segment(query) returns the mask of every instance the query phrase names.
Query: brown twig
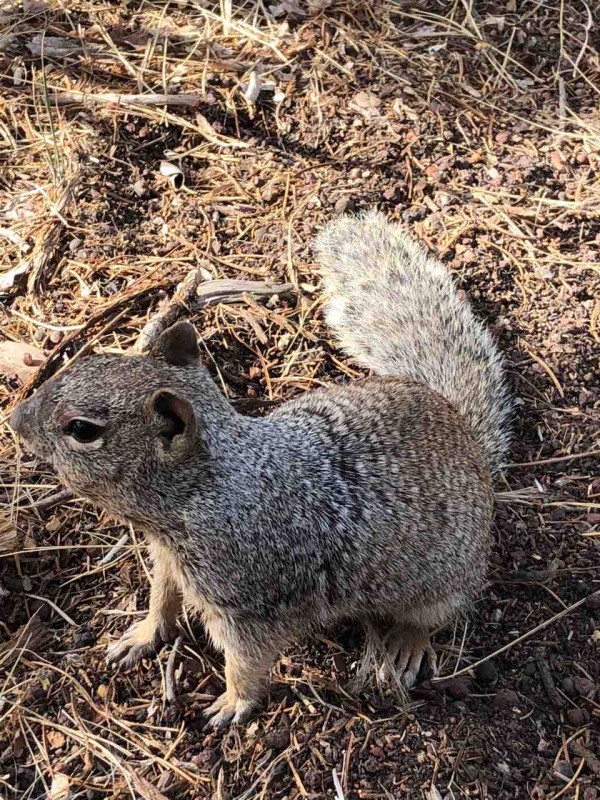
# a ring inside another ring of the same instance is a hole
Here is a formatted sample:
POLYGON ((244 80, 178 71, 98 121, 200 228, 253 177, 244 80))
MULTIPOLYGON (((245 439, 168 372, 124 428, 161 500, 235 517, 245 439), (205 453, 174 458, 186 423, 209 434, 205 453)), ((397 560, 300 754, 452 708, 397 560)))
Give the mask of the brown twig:
POLYGON ((557 691, 548 663, 542 651, 538 649, 535 653, 535 660, 542 684, 552 704, 558 708, 563 708, 565 704, 564 700, 557 691))
MULTIPOLYGON (((569 614, 586 603, 588 598, 586 597, 576 602, 534 628, 472 664, 452 674, 452 678, 471 672, 482 664, 510 650, 515 646, 529 638, 536 633, 548 627, 569 614)), ((444 681, 445 677, 432 678, 433 682, 444 681)), ((594 597, 600 595, 600 591, 591 594, 587 597, 594 597)))
POLYGON ((526 462, 515 463, 507 465, 504 469, 513 469, 536 466, 552 464, 565 462, 587 458, 594 458, 600 456, 600 449, 595 449, 581 453, 577 453, 569 455, 549 458, 526 462))
POLYGON ((193 298, 202 279, 200 270, 195 269, 190 271, 184 280, 177 288, 172 297, 164 300, 160 305, 158 310, 144 326, 135 344, 135 349, 141 353, 146 352, 165 329, 173 324, 182 313, 188 311, 193 298))
POLYGON ((53 494, 43 498, 28 505, 20 507, 20 510, 43 509, 47 509, 59 504, 74 497, 74 493, 68 489, 63 489, 53 494))
POLYGON ((49 101, 56 105, 82 104, 89 103, 125 105, 158 106, 198 107, 202 102, 202 98, 197 94, 161 94, 157 93, 135 94, 122 94, 113 92, 91 93, 71 90, 57 92, 49 97, 49 101))
POLYGON ((286 295, 293 291, 292 284, 271 284, 267 282, 225 279, 208 281, 201 283, 202 278, 199 270, 192 270, 178 288, 172 298, 165 300, 157 312, 144 327, 136 343, 136 349, 140 352, 146 352, 162 331, 171 325, 185 312, 195 311, 220 303, 235 303, 243 301, 246 295, 257 297, 270 297, 274 295, 286 295))

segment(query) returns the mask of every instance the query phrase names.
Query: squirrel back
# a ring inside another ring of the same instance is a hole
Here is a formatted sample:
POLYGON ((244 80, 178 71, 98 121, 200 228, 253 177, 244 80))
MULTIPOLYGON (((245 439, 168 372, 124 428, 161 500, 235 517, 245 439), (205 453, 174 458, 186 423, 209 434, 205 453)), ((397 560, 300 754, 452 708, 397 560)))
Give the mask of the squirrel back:
POLYGON ((498 350, 489 332, 474 315, 467 301, 460 297, 450 272, 407 234, 399 224, 390 224, 381 213, 372 211, 359 217, 342 217, 327 225, 315 242, 328 299, 327 321, 343 349, 362 365, 381 375, 406 376, 423 382, 447 399, 470 424, 491 473, 497 472, 503 463, 508 445, 511 408, 498 350))

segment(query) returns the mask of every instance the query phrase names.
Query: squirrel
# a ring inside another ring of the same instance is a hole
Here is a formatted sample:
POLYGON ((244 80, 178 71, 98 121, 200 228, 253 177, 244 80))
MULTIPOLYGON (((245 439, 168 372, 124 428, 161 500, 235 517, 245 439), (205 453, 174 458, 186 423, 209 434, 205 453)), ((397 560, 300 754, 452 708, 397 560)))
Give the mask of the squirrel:
POLYGON ((205 712, 214 729, 245 721, 265 697, 270 670, 281 651, 300 638, 345 620, 361 621, 367 633, 366 651, 378 654, 379 678, 410 689, 425 661, 436 667, 429 633, 469 606, 486 582, 493 509, 492 479, 503 463, 509 441, 511 405, 497 346, 458 292, 451 274, 402 229, 378 212, 340 218, 327 225, 315 241, 327 298, 326 318, 341 347, 374 376, 309 392, 258 418, 243 417, 231 407, 201 362, 196 329, 182 321, 165 330, 146 355, 97 354, 79 358, 16 407, 9 422, 33 453, 52 463, 65 485, 146 533, 154 566, 148 614, 109 648, 108 659, 130 666, 172 636, 183 602, 201 617, 214 645, 224 652, 226 690, 205 712))

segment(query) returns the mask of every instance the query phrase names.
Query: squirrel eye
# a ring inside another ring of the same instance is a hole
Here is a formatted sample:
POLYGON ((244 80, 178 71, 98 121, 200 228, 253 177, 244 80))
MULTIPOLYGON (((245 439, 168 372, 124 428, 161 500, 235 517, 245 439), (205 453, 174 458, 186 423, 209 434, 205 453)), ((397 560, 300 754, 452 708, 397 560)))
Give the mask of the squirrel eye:
POLYGON ((97 439, 103 430, 102 426, 83 419, 72 419, 64 429, 64 433, 70 436, 80 443, 90 443, 97 439))

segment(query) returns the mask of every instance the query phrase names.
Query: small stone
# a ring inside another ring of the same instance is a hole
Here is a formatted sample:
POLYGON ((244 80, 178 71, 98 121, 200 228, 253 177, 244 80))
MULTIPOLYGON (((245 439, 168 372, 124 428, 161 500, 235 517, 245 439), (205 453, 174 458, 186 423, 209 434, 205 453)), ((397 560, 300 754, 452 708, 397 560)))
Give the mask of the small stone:
POLYGON ((524 675, 531 676, 533 676, 536 672, 536 666, 534 662, 528 662, 525 666, 523 670, 524 675))
POLYGON ((502 689, 494 696, 494 706, 497 708, 507 708, 518 707, 520 703, 518 695, 516 692, 510 689, 502 689))
POLYGON ((558 761, 555 767, 555 774, 556 774, 565 778, 570 779, 574 776, 574 770, 572 764, 568 761, 558 761))
POLYGON ((452 697, 458 700, 464 699, 470 695, 472 690, 472 684, 470 679, 466 676, 461 676, 443 683, 442 688, 452 697))
POLYGON ((265 735, 264 742, 267 747, 277 750, 283 750, 289 746, 290 740, 290 734, 289 729, 284 727, 270 731, 265 735))
POLYGON ((321 771, 313 769, 306 771, 304 775, 304 782, 310 789, 317 790, 322 788, 323 780, 323 776, 321 771))
POLYGON ((590 610, 595 611, 600 609, 600 592, 596 592, 586 597, 586 607, 590 610))
POLYGON ((353 201, 348 196, 341 196, 336 202, 334 206, 334 212, 337 214, 341 214, 349 210, 351 210, 350 206, 353 205, 353 201))
POLYGON ((375 774, 379 772, 382 765, 379 760, 373 757, 368 757, 363 763, 363 770, 369 774, 375 774))
POLYGON ((587 678, 578 676, 573 679, 574 687, 578 695, 586 696, 590 694, 594 691, 595 686, 594 682, 587 678))
POLYGON ((576 696, 576 692, 574 682, 571 677, 565 677, 562 682, 562 688, 564 692, 567 696, 572 697, 576 696))
POLYGON ((376 95, 370 92, 360 91, 354 96, 353 101, 356 106, 361 109, 376 109, 380 106, 381 102, 380 98, 376 95))
POLYGON ((96 643, 96 634, 92 631, 85 628, 81 628, 73 633, 73 641, 75 645, 82 647, 86 647, 92 645, 96 643))
POLYGON ((194 756, 191 760, 194 765, 206 769, 212 767, 218 760, 219 756, 216 750, 210 747, 206 747, 194 756))
POLYGON ((598 790, 594 787, 586 787, 583 792, 582 800, 598 800, 598 790))
POLYGON ((61 331, 60 331, 52 330, 49 335, 49 339, 52 343, 53 344, 58 344, 62 341, 63 335, 61 331))
POLYGON ((47 532, 52 533, 57 532, 61 528, 63 524, 61 520, 57 515, 53 515, 48 521, 45 526, 47 532))
POLYGON ((572 708, 567 711, 566 715, 569 722, 573 727, 578 727, 585 724, 585 715, 583 710, 579 708, 572 708))
POLYGON ((109 686, 106 684, 100 684, 97 688, 96 693, 99 699, 103 700, 107 698, 109 693, 109 686))
POLYGON ((132 184, 132 188, 135 194, 141 199, 147 192, 147 188, 144 180, 140 178, 132 184))
POLYGON ((492 686, 496 684, 498 680, 498 671, 493 661, 486 661, 478 666, 475 670, 475 678, 477 683, 481 686, 492 686))

